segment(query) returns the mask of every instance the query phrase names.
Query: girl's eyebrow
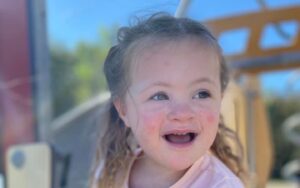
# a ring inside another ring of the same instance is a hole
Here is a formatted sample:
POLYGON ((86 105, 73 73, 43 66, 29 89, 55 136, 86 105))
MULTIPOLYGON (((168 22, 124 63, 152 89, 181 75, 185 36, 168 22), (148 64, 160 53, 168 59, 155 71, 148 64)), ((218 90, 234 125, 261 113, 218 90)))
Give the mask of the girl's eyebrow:
POLYGON ((215 85, 216 85, 215 81, 211 80, 210 78, 204 77, 203 78, 199 78, 195 80, 192 82, 191 82, 190 86, 195 85, 201 83, 209 83, 215 85))
MULTIPOLYGON (((149 85, 140 89, 140 92, 144 92, 153 87, 157 86, 161 87, 170 88, 171 86, 171 84, 165 82, 159 81, 152 83, 149 85)), ((192 86, 200 83, 209 83, 215 85, 217 84, 212 80, 210 78, 204 77, 203 78, 199 78, 193 81, 188 85, 192 86)))
POLYGON ((153 87, 157 86, 169 88, 171 87, 171 84, 165 83, 167 82, 158 81, 153 83, 152 83, 149 85, 143 88, 142 87, 140 91, 143 92, 153 87))

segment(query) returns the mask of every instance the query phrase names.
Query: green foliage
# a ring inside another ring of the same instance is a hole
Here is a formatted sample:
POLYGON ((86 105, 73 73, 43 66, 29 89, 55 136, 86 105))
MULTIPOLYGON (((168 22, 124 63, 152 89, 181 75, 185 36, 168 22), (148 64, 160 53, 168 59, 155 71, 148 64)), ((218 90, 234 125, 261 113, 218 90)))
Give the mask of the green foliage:
POLYGON ((270 123, 272 127, 273 141, 275 151, 274 158, 274 165, 272 173, 272 178, 281 178, 281 170, 284 165, 289 161, 298 157, 299 158, 300 150, 298 145, 298 147, 289 142, 289 140, 283 134, 283 129, 282 125, 287 118, 293 114, 300 111, 300 103, 299 96, 295 96, 291 97, 284 98, 278 97, 267 100, 267 106, 269 114, 270 123))
POLYGON ((50 53, 51 57, 51 86, 52 96, 54 111, 54 115, 55 117, 62 113, 66 111, 74 105, 75 101, 73 94, 74 90, 73 89, 76 85, 75 76, 72 72, 72 68, 76 59, 74 55, 66 50, 62 45, 55 44, 57 45, 51 47, 50 53))
POLYGON ((53 101, 53 105, 54 117, 61 115, 81 103, 98 94, 106 89, 106 85, 105 78, 102 72, 102 66, 109 48, 112 44, 112 36, 115 36, 116 30, 115 28, 110 30, 103 28, 100 31, 99 41, 93 44, 84 42, 85 41, 79 42, 73 50, 69 50, 61 44, 55 44, 50 46, 51 64, 51 81, 53 101))

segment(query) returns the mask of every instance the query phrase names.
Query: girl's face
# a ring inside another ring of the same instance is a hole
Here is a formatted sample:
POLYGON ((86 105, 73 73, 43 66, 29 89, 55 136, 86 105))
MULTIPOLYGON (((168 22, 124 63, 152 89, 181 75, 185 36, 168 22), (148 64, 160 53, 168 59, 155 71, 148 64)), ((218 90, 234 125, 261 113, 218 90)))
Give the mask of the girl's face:
POLYGON ((221 100, 222 96, 219 76, 220 70, 218 55, 212 47, 205 46, 198 41, 187 39, 182 41, 160 43, 139 51, 132 60, 131 75, 131 85, 123 103, 119 102, 115 103, 121 117, 127 126, 131 128, 134 135, 139 144, 144 151, 146 160, 151 163, 170 170, 177 171, 186 169, 207 152, 214 141, 218 128, 221 100))

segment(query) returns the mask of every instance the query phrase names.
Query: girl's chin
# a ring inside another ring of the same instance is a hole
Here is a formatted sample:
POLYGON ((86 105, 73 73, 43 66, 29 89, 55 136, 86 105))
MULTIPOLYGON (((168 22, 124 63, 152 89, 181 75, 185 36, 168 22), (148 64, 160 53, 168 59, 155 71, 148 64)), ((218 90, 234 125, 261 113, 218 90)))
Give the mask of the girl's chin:
POLYGON ((170 171, 179 172, 184 172, 188 169, 193 165, 195 161, 187 161, 185 162, 181 160, 182 161, 178 161, 174 163, 176 164, 169 163, 171 162, 169 161, 165 163, 165 168, 169 169, 170 171))
MULTIPOLYGON (((166 152, 161 152, 159 156, 155 155, 156 156, 149 156, 144 158, 150 162, 149 164, 155 165, 153 167, 157 165, 161 167, 158 168, 162 168, 168 170, 166 171, 171 171, 176 172, 185 171, 191 167, 195 162, 201 159, 201 157, 206 153, 204 152, 199 152, 197 153, 193 152, 189 149, 184 152, 182 150, 178 151, 173 149, 166 152)), ((201 150, 198 147, 198 151, 201 150)), ((147 156, 146 152, 144 156, 147 156)))
POLYGON ((195 154, 195 153, 191 155, 187 156, 175 154, 172 155, 174 156, 168 157, 167 155, 163 162, 162 160, 160 163, 164 165, 165 165, 166 168, 171 169, 174 171, 183 171, 188 169, 194 164, 198 161, 201 160, 202 156, 206 155, 205 154, 205 152, 201 153, 199 153, 195 154))

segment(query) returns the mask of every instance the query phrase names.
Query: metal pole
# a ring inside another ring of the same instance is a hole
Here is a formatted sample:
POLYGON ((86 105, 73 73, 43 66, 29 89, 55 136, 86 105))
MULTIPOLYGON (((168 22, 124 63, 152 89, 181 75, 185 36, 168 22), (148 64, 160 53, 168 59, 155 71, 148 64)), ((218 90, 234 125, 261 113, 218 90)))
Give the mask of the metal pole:
POLYGON ((190 2, 190 0, 181 0, 179 3, 179 4, 175 13, 175 17, 179 18, 180 17, 184 17, 186 14, 186 12, 190 2))
MULTIPOLYGON (((255 139, 255 132, 254 117, 255 119, 254 112, 255 108, 253 103, 256 97, 257 93, 253 88, 249 88, 247 90, 246 88, 246 93, 247 113, 247 140, 248 154, 248 158, 250 181, 250 188, 256 188, 257 186, 256 173, 256 159, 255 152, 256 154, 255 139)), ((247 77, 249 83, 251 78, 252 77, 247 77)))
POLYGON ((30 52, 33 76, 34 107, 36 116, 37 128, 36 134, 38 141, 43 141, 47 140, 47 135, 49 132, 49 125, 51 121, 52 115, 52 101, 50 86, 50 59, 48 45, 47 41, 46 13, 46 9, 45 0, 28 0, 29 25, 30 41, 30 52))

